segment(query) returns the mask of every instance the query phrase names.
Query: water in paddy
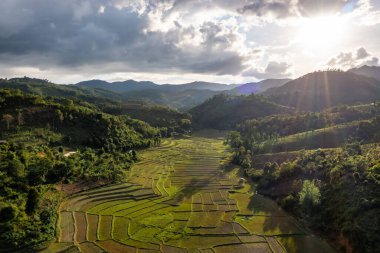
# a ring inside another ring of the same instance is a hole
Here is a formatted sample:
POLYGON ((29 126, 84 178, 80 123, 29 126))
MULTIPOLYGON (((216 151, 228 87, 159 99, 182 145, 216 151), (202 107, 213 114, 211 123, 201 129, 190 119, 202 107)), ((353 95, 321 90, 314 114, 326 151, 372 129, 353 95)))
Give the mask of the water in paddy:
POLYGON ((185 253, 190 252, 215 253, 234 252, 271 253, 290 252, 326 253, 335 252, 327 243, 304 230, 296 221, 277 206, 273 201, 256 194, 249 184, 241 182, 238 168, 227 167, 223 165, 228 154, 221 138, 196 135, 190 138, 174 139, 165 140, 160 147, 151 148, 141 153, 141 161, 132 167, 127 182, 89 190, 72 196, 62 204, 59 218, 57 243, 52 244, 46 252, 129 252, 138 253, 142 252, 185 253))

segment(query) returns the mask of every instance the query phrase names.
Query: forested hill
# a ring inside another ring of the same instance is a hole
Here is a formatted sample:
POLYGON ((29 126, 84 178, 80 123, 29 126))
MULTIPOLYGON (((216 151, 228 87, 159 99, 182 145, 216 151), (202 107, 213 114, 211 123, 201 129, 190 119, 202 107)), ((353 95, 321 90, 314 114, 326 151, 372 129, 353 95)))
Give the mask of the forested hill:
POLYGON ((317 111, 329 107, 342 104, 369 103, 374 101, 380 98, 380 81, 372 78, 354 74, 350 72, 334 71, 321 71, 319 72, 310 73, 304 76, 289 82, 280 87, 270 89, 264 92, 263 95, 268 96, 272 100, 280 104, 287 106, 294 107, 299 111, 317 111))
MULTIPOLYGON (((243 166, 246 176, 252 179, 256 184, 258 192, 273 199, 286 210, 291 213, 310 228, 327 238, 342 252, 372 253, 380 251, 378 227, 380 211, 380 194, 379 190, 380 182, 380 102, 366 104, 334 107, 320 112, 309 112, 305 113, 295 112, 290 114, 272 115, 243 122, 238 125, 237 130, 229 133, 226 139, 234 153, 233 162, 243 166)), ((285 243, 285 247, 290 247, 290 252, 297 252, 289 245, 285 243)))
POLYGON ((98 104, 102 103, 106 103, 121 101, 121 96, 115 93, 106 90, 98 89, 88 89, 71 85, 60 85, 52 83, 46 80, 24 77, 22 78, 15 78, 7 80, 5 79, 0 79, 0 88, 17 89, 27 93, 31 93, 39 95, 48 96, 62 97, 76 100, 80 100, 98 104))
POLYGON ((236 126, 236 124, 245 120, 262 117, 274 114, 280 114, 290 112, 289 108, 276 104, 266 99, 265 97, 252 94, 248 96, 236 96, 221 94, 213 97, 202 104, 193 108, 189 111, 193 118, 194 127, 201 128, 230 129, 236 126))
MULTIPOLYGON (((27 93, 51 97, 66 98, 72 100, 76 103, 81 104, 88 102, 87 106, 91 105, 93 107, 105 112, 116 115, 125 115, 133 118, 142 120, 156 127, 166 127, 168 135, 169 134, 175 131, 180 132, 184 130, 180 127, 183 125, 183 119, 191 120, 188 114, 180 112, 175 109, 160 104, 160 106, 142 101, 137 101, 132 98, 128 98, 114 92, 101 89, 91 89, 83 87, 78 87, 74 85, 60 85, 52 83, 46 80, 24 77, 22 78, 15 78, 7 80, 3 79, 0 79, 0 88, 5 89, 16 89, 27 93)), ((153 96, 158 96, 158 94, 153 94, 153 96)), ((187 122, 185 128, 188 129, 187 122)))
POLYGON ((53 131, 61 134, 62 142, 67 145, 84 145, 96 148, 104 148, 108 150, 127 150, 131 148, 144 147, 149 146, 150 140, 159 135, 159 130, 148 125, 147 123, 125 117, 119 117, 104 113, 99 110, 93 105, 86 103, 74 103, 73 100, 62 98, 48 99, 38 95, 26 94, 18 90, 6 90, 0 90, 0 114, 2 118, 1 128, 3 132, 14 131, 25 128, 47 128, 53 131))
POLYGON ((61 97, 46 97, 11 89, 0 89, 0 192, 1 196, 0 205, 0 252, 36 252, 38 248, 54 238, 56 231, 57 211, 64 192, 58 191, 58 184, 89 186, 96 186, 101 184, 119 182, 124 180, 131 165, 138 160, 139 149, 159 144, 161 136, 168 134, 168 127, 153 127, 144 121, 133 119, 124 115, 116 116, 101 111, 97 105, 79 100, 74 100, 61 97))

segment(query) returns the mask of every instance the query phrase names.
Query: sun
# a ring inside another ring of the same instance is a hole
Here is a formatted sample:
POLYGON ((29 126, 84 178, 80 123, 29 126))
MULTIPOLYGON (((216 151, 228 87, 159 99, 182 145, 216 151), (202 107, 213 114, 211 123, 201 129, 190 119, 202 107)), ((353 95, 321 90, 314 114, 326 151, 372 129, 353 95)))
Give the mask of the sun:
POLYGON ((318 16, 320 17, 308 18, 303 19, 299 26, 296 33, 295 40, 303 49, 320 51, 333 48, 337 48, 344 40, 347 33, 347 24, 344 18, 339 16, 318 16))

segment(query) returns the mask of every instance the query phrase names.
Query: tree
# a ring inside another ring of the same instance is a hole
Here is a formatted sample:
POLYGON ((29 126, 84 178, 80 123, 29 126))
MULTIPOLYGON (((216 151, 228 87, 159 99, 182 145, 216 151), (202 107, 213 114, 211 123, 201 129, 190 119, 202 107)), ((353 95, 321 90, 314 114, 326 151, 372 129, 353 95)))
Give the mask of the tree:
POLYGON ((13 160, 9 161, 7 169, 8 171, 7 170, 8 175, 9 175, 15 178, 19 179, 24 177, 25 175, 25 167, 23 163, 16 157, 13 160))
POLYGON ((24 124, 24 118, 21 110, 17 110, 17 125, 20 126, 24 124))
POLYGON ((228 133, 226 139, 225 138, 225 143, 230 145, 231 148, 235 150, 240 149, 240 148, 242 145, 243 144, 240 133, 236 131, 232 131, 228 133))
POLYGON ((190 130, 191 125, 191 121, 188 119, 181 119, 180 121, 180 125, 182 129, 186 130, 190 130))
POLYGON ((2 121, 6 123, 7 129, 8 131, 10 127, 10 124, 14 121, 14 117, 12 115, 8 114, 4 114, 2 118, 2 121))
POLYGON ((56 117, 58 122, 61 124, 64 120, 64 116, 61 110, 57 109, 56 111, 55 109, 55 117, 56 117))
POLYGON ((310 213, 314 207, 318 206, 320 203, 321 196, 320 191, 314 180, 310 181, 311 180, 305 180, 303 183, 302 189, 299 194, 299 200, 301 205, 303 209, 306 213, 310 213))
POLYGON ((35 188, 31 188, 28 193, 28 195, 26 205, 25 212, 30 215, 35 213, 38 208, 40 201, 40 195, 39 193, 35 188))
POLYGON ((15 207, 11 206, 9 206, 2 208, 0 211, 0 222, 7 222, 15 218, 17 214, 17 209, 15 207))

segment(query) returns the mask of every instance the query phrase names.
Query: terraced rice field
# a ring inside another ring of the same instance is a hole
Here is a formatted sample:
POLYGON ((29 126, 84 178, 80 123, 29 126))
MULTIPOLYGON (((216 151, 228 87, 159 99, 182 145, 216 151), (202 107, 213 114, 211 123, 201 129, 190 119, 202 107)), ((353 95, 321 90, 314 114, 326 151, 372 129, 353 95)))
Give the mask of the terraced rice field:
POLYGON ((275 203, 254 193, 249 184, 239 185, 239 178, 238 168, 223 169, 221 166, 228 155, 221 138, 209 138, 198 136, 189 138, 165 140, 160 147, 151 148, 141 153, 141 161, 132 167, 127 182, 97 188, 74 194, 61 205, 59 218, 57 243, 53 244, 46 252, 86 252, 181 253, 196 252, 200 253, 255 252, 259 253, 302 252, 322 252, 318 249, 323 248, 325 252, 333 252, 327 244, 317 238, 309 235, 289 216, 277 207, 275 203), (314 245, 311 249, 304 246, 314 245))

